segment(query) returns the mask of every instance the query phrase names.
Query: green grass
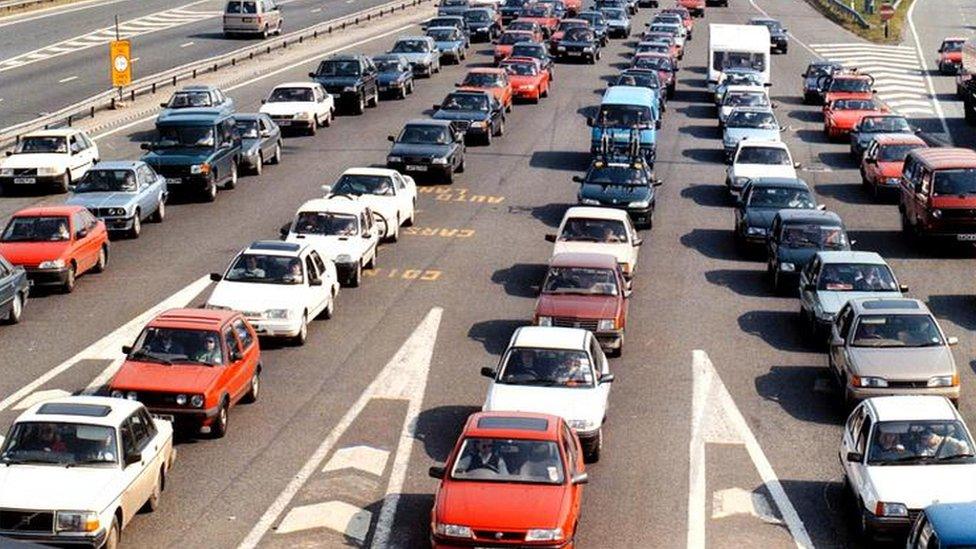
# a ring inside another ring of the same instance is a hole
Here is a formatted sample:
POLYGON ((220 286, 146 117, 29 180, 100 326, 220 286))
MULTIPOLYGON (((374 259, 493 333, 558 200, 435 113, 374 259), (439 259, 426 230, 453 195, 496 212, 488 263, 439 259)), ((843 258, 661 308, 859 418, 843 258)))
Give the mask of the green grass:
POLYGON ((876 12, 883 2, 876 0, 875 14, 869 16, 863 12, 864 0, 855 0, 855 8, 871 26, 870 28, 863 28, 851 18, 847 11, 840 9, 828 0, 806 0, 819 11, 835 22, 850 31, 872 42, 882 44, 895 44, 900 42, 908 10, 914 0, 903 0, 899 6, 894 16, 889 22, 889 33, 886 39, 884 35, 884 24, 876 12))

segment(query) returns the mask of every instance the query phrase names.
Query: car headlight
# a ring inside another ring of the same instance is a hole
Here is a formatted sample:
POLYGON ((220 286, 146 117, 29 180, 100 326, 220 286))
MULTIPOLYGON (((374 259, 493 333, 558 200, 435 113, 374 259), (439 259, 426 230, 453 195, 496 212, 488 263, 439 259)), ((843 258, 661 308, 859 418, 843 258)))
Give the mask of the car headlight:
POLYGON ((895 177, 891 177, 886 179, 886 183, 887 185, 896 186, 900 184, 900 179, 895 177))
POLYGON ((564 46, 558 46, 557 50, 563 52, 561 51, 566 51, 566 47, 564 46))
POLYGON ((575 419, 570 421, 569 419, 568 424, 572 429, 582 431, 590 431, 595 429, 599 426, 597 422, 589 420, 583 419, 575 419))
POLYGON ((205 401, 204 396, 199 394, 194 394, 190 399, 190 403, 193 407, 198 408, 202 408, 205 401))
POLYGON ((125 396, 127 400, 132 400, 134 401, 138 399, 138 394, 134 391, 128 391, 125 396))
POLYGON ((526 534, 525 539, 527 541, 552 541, 561 540, 563 537, 563 532, 561 528, 557 528, 553 529, 529 529, 526 534))
POLYGON ((312 114, 309 112, 297 112, 293 117, 294 119, 301 120, 309 120, 312 118, 312 114))
POLYGON ((747 227, 746 234, 750 236, 765 236, 767 232, 766 228, 762 227, 747 227))
POLYGON ((447 158, 433 158, 431 162, 432 162, 432 164, 442 165, 446 165, 447 163, 447 158))
POLYGON ((958 376, 954 375, 948 375, 944 376, 936 376, 929 379, 927 385, 929 387, 952 387, 958 385, 959 381, 958 376))
POLYGON ((188 400, 187 395, 183 394, 179 394, 175 397, 175 401, 177 405, 182 406, 186 405, 186 404, 188 400))
POLYGON ((38 175, 55 175, 59 174, 64 173, 64 169, 56 167, 40 167, 36 169, 38 175))
POLYGON ((779 265, 779 270, 787 272, 791 272, 795 271, 795 264, 791 262, 781 262, 779 265))
POLYGON ((613 330, 615 327, 615 319, 600 319, 597 326, 597 330, 601 331, 608 330, 613 330))
POLYGON ((647 200, 642 200, 644 201, 634 201, 629 203, 627 207, 634 208, 645 208, 649 207, 651 201, 647 200))
POLYGON ((12 168, 0 168, 0 176, 13 176, 14 174, 14 169, 12 168))
POLYGON ((471 123, 471 127, 476 128, 485 128, 487 125, 485 121, 474 121, 471 123))
POLYGON ((112 216, 126 216, 126 212, 127 213, 125 208, 109 208, 108 210, 108 214, 112 216))
POLYGON ((336 257, 334 261, 337 263, 344 264, 353 263, 353 258, 348 254, 341 254, 336 257))
POLYGON ((821 310, 815 312, 817 318, 825 322, 833 322, 837 313, 826 312, 821 310))
POLYGON ((398 156, 391 155, 387 157, 387 162, 390 163, 397 163, 402 162, 402 158, 398 156))
POLYGON ((876 388, 884 388, 889 386, 885 379, 878 377, 862 377, 854 376, 852 379, 852 383, 859 387, 876 388))
POLYGON ((445 536, 459 538, 473 538, 473 533, 470 527, 461 525, 437 523, 435 526, 435 532, 440 535, 445 536))
POLYGON ((583 205, 599 206, 600 202, 599 201, 595 199, 579 197, 579 203, 583 205))
POLYGON ((908 517, 908 510, 906 505, 901 503, 881 502, 880 501, 876 503, 875 515, 879 516, 896 517, 908 517))
POLYGON ((124 398, 124 394, 122 391, 118 390, 112 390, 110 394, 111 397, 116 398, 124 398))
POLYGON ((61 259, 51 260, 44 261, 39 264, 39 269, 59 269, 65 267, 65 261, 61 259))
POLYGON ((540 326, 548 327, 552 326, 552 317, 548 316, 539 316, 537 319, 537 325, 540 326))
POLYGON ((938 219, 942 218, 942 211, 939 209, 933 209, 931 213, 932 217, 938 219))
POLYGON ((264 316, 269 319, 279 319, 277 320, 288 319, 290 316, 290 311, 287 309, 269 309, 264 312, 264 316))
POLYGON ((587 46, 583 48, 583 50, 584 52, 591 53, 594 51, 592 47, 588 46, 587 46))
POLYGON ((343 92, 356 92, 357 90, 358 89, 354 86, 347 86, 343 88, 343 92))
POLYGON ((93 532, 98 530, 100 526, 100 522, 97 513, 90 511, 58 511, 56 515, 56 530, 60 532, 93 532))
POLYGON ((210 172, 210 165, 207 163, 202 163, 204 164, 192 165, 190 170, 191 174, 206 174, 210 172))

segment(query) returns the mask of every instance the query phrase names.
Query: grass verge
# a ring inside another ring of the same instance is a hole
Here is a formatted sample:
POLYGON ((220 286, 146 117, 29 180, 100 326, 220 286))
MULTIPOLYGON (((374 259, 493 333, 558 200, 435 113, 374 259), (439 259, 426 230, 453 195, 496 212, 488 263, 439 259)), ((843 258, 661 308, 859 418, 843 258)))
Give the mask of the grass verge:
POLYGON ((884 33, 884 23, 878 15, 877 10, 882 4, 881 0, 876 0, 875 14, 869 15, 864 12, 864 0, 855 0, 855 8, 871 26, 866 29, 853 19, 847 11, 840 8, 829 0, 805 0, 811 5, 830 19, 846 29, 872 42, 880 44, 895 44, 900 43, 906 22, 907 13, 914 0, 902 0, 893 18, 888 22, 889 30, 887 39, 884 33))

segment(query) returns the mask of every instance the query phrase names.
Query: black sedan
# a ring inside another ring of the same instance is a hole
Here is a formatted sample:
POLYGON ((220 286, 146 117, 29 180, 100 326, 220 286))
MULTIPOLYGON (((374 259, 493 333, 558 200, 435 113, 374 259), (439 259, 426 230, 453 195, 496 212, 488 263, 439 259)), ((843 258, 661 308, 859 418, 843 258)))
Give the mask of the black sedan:
POLYGON ((770 44, 771 52, 779 51, 784 54, 788 53, 789 38, 788 29, 784 28, 778 20, 770 18, 757 17, 750 20, 748 24, 766 26, 769 31, 770 37, 770 44))
POLYGON ((394 143, 386 159, 387 167, 415 177, 426 175, 439 178, 449 184, 453 183, 455 173, 464 172, 465 154, 464 133, 456 129, 453 122, 448 120, 418 119, 407 122, 398 136, 389 135, 388 139, 394 143))
POLYGON ((843 223, 840 217, 832 212, 812 210, 779 210, 774 217, 766 243, 767 255, 767 272, 775 291, 779 293, 790 289, 795 295, 800 272, 819 250, 850 250, 850 243, 843 223))
POLYGON ((23 309, 29 293, 29 282, 25 271, 23 267, 13 265, 0 255, 0 318, 4 318, 7 324, 16 324, 21 320, 23 309))
POLYGON ((504 110, 501 104, 490 92, 478 91, 458 90, 448 94, 442 103, 434 105, 434 119, 452 121, 456 130, 464 131, 469 141, 477 140, 487 145, 491 143, 492 137, 502 135, 504 131, 505 119, 504 110))
POLYGON ((372 60, 378 72, 378 80, 379 92, 383 95, 391 96, 398 99, 403 99, 414 91, 414 72, 409 62, 404 56, 397 54, 383 54, 374 56, 372 60))
POLYGON ((606 158, 601 157, 594 160, 584 176, 574 176, 573 180, 581 184, 578 194, 578 204, 586 206, 600 206, 626 210, 636 228, 641 229, 652 229, 656 195, 655 189, 663 183, 656 179, 648 166, 644 162, 626 159, 606 158))
POLYGON ((780 209, 816 209, 817 205, 810 189, 806 182, 800 179, 772 177, 768 178, 756 178, 749 181, 744 188, 735 210, 735 218, 734 237, 736 245, 741 252, 746 252, 751 245, 760 245, 764 244, 775 216, 780 209))
POLYGON ((595 33, 590 29, 583 27, 575 27, 566 30, 556 46, 555 45, 556 54, 560 60, 584 60, 592 65, 601 58, 601 44, 595 33))

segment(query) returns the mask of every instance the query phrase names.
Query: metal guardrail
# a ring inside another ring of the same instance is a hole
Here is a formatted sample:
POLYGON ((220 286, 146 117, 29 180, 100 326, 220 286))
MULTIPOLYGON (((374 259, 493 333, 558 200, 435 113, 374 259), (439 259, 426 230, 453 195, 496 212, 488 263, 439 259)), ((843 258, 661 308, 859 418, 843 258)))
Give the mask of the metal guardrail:
MULTIPOLYGON (((181 81, 196 78, 200 75, 216 72, 222 68, 235 66, 239 63, 312 39, 367 22, 432 1, 428 0, 398 0, 321 23, 221 55, 197 61, 154 74, 137 80, 122 89, 121 97, 134 101, 140 95, 155 94, 159 88, 177 85, 181 81)), ((114 108, 120 98, 119 89, 110 89, 87 99, 26 122, 0 129, 0 149, 8 147, 16 142, 20 136, 31 132, 54 127, 71 126, 75 120, 92 117, 99 111, 114 108)))
POLYGON ((872 26, 863 17, 862 15, 840 0, 828 0, 832 5, 838 8, 848 16, 861 27, 866 29, 872 26))

